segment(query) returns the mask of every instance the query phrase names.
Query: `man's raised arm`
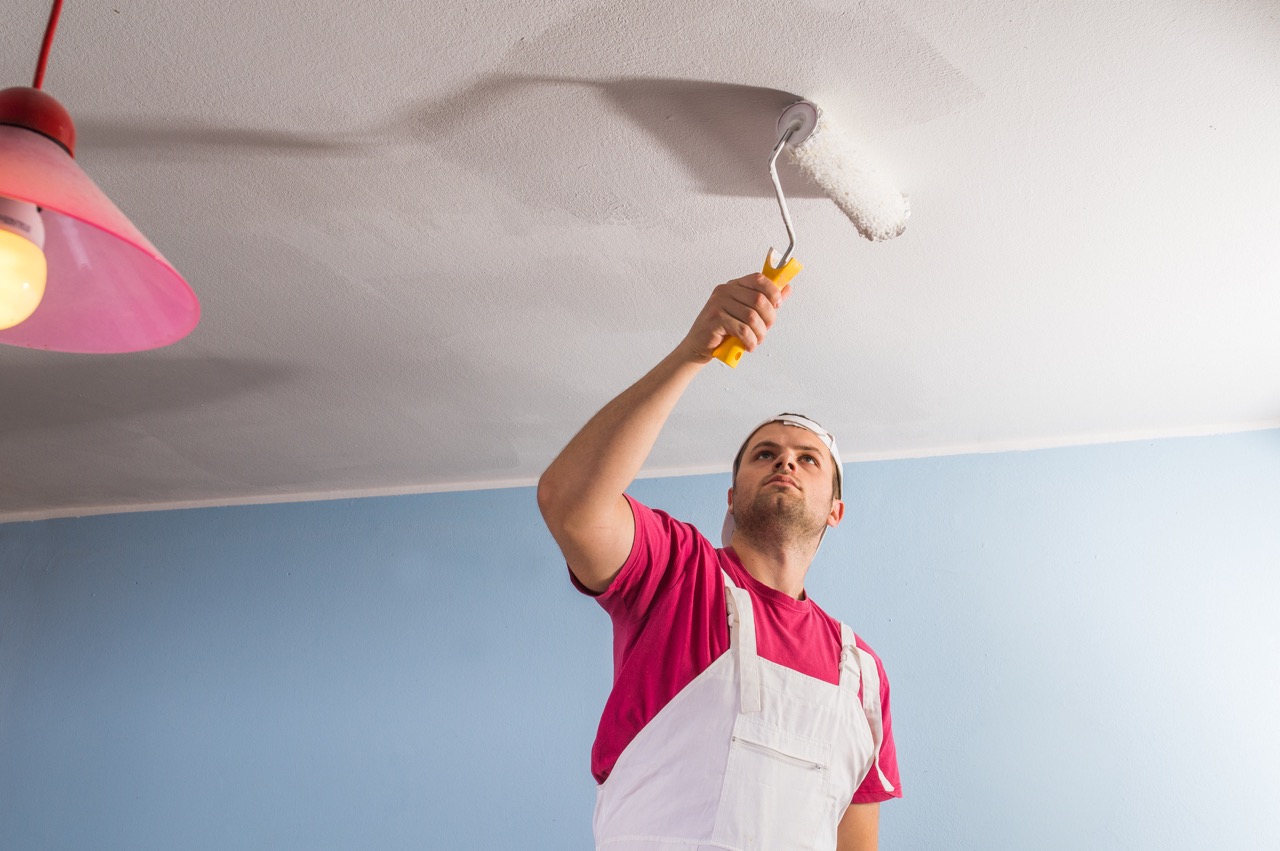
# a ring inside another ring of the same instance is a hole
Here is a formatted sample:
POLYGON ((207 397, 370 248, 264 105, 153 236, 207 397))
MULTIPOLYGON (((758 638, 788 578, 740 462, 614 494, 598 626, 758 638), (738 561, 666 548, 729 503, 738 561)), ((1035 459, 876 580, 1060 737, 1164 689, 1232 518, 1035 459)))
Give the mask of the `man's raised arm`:
POLYGON ((780 291, 762 274, 754 274, 717 286, 681 343, 647 374, 600 410, 575 436, 541 476, 538 487, 538 504, 548 527, 563 552, 570 569, 583 585, 596 592, 604 591, 628 558, 634 538, 634 520, 623 494, 642 467, 671 411, 696 374, 711 360, 713 350, 730 335, 739 338, 748 352, 756 349, 774 323, 777 308, 791 291, 789 286, 780 291))

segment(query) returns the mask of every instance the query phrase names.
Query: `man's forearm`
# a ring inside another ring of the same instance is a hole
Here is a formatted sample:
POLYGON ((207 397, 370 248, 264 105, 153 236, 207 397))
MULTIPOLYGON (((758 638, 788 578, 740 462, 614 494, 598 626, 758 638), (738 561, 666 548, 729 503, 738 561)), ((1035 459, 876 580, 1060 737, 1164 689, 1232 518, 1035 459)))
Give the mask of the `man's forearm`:
POLYGON ((564 515, 614 503, 636 477, 653 447, 662 428, 679 399, 705 363, 685 352, 682 345, 666 357, 638 381, 610 402, 589 420, 546 470, 540 482, 540 499, 554 504, 553 510, 564 515))
POLYGON ((604 591, 622 566, 633 544, 634 522, 623 495, 644 464, 672 410, 697 373, 712 359, 713 352, 727 337, 736 336, 750 352, 763 340, 787 291, 778 289, 763 275, 753 274, 716 287, 681 343, 642 378, 599 411, 568 444, 540 478, 537 497, 543 516, 574 574, 588 589, 604 591))
POLYGON ((699 371, 712 359, 712 353, 727 338, 734 335, 751 351, 763 340, 788 289, 780 290, 758 273, 716 287, 681 343, 641 379, 609 403, 583 427, 543 475, 539 488, 540 505, 550 499, 561 516, 579 509, 613 505, 637 475, 674 406, 699 371))

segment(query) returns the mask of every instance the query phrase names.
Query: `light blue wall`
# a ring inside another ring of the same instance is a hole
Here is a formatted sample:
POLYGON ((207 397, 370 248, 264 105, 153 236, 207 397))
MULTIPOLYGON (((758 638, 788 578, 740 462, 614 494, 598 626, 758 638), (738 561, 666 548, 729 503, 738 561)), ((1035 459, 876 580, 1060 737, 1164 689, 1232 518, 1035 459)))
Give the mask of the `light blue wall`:
MULTIPOLYGON (((0 847, 18 849, 588 849, 593 786, 587 771, 589 746, 610 678, 607 619, 571 588, 528 489, 127 515, 0 526, 0 847)), ((850 466, 847 524, 827 538, 808 587, 825 608, 853 623, 887 661, 907 799, 883 807, 882 849, 1280 849, 1280 430, 1231 436, 850 466)), ((726 476, 640 481, 639 498, 718 530, 726 476)))

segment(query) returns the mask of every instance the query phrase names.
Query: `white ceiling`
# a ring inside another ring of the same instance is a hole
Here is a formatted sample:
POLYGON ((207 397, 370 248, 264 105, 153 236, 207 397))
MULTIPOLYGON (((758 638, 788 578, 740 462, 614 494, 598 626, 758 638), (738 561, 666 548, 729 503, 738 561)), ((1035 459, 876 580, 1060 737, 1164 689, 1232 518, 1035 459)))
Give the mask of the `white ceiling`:
MULTIPOLYGON (((756 269, 769 245, 786 243, 764 166, 779 111, 798 94, 816 101, 847 134, 861 139, 912 198, 908 232, 890 243, 865 243, 834 205, 785 168, 804 270, 768 344, 734 371, 712 363, 681 403, 652 457, 648 473, 724 470, 743 432, 769 412, 800 409, 830 426, 850 459, 912 456, 1280 426, 1280 8, 1274 0, 1029 3, 1025 0, 766 3, 755 0, 661 0, 647 3, 262 0, 69 2, 44 86, 77 118, 80 164, 185 276, 203 302, 203 321, 189 338, 164 350, 120 356, 67 355, 0 346, 0 518, 55 516, 126 508, 529 484, 584 420, 677 343, 713 284, 756 269)), ((48 4, 27 0, 0 31, 0 85, 29 85, 48 4)))

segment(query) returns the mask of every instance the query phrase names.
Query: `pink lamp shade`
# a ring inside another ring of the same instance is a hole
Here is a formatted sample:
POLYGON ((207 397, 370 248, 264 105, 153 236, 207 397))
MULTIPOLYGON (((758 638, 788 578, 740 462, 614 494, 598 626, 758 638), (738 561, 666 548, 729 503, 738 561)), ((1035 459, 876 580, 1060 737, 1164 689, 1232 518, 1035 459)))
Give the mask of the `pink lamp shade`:
POLYGON ((48 274, 44 298, 29 319, 0 333, 0 343, 49 350, 85 353, 131 352, 166 346, 186 336, 198 323, 201 308, 195 294, 179 274, 77 165, 65 148, 45 135, 17 126, 0 126, 0 196, 36 204, 43 216, 48 274))

